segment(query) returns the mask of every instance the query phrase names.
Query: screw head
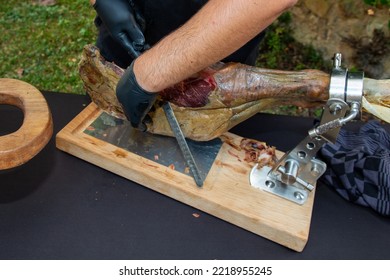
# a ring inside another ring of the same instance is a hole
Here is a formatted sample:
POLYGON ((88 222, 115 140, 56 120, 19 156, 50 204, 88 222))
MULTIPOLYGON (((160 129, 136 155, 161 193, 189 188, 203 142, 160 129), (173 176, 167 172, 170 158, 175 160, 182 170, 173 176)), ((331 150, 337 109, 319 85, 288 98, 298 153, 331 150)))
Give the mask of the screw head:
POLYGON ((294 197, 298 200, 304 200, 305 196, 304 194, 298 191, 295 191, 294 193, 294 197))
POLYGON ((342 109, 342 106, 341 105, 337 103, 334 103, 330 105, 329 109, 331 113, 331 114, 336 115, 340 113, 342 109))
POLYGON ((273 181, 267 180, 265 183, 265 185, 269 188, 274 188, 275 187, 275 183, 273 181))

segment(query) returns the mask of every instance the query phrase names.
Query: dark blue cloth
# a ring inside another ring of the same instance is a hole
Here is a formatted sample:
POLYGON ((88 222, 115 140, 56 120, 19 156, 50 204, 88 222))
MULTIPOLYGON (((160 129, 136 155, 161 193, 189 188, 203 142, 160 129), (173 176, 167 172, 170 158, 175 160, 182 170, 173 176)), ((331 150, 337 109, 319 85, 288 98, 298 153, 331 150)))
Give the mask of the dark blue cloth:
POLYGON ((376 121, 371 121, 366 124, 357 132, 352 132, 342 128, 335 144, 327 144, 320 150, 319 155, 328 167, 321 179, 324 183, 332 187, 346 200, 368 207, 385 216, 390 216, 390 137, 386 130, 376 121))

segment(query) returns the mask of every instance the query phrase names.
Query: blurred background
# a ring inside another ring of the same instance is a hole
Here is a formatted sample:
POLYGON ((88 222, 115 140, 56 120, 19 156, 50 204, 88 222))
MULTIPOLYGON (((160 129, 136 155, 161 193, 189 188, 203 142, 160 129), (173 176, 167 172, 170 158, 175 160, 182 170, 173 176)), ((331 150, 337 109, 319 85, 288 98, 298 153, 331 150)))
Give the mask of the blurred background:
MULTIPOLYGON (((263 42, 258 60, 259 67, 287 70, 296 70, 310 68, 331 71, 332 57, 335 52, 342 52, 344 65, 350 69, 363 70, 367 77, 379 79, 390 78, 390 0, 301 0, 292 10, 282 15, 268 30, 266 38, 263 42)), ((96 34, 94 23, 95 12, 87 0, 1 0, 0 11, 0 59, 0 77, 14 78, 26 81, 41 90, 81 94, 85 93, 78 75, 78 64, 83 46, 95 42, 96 34)), ((286 112, 295 110, 297 114, 304 114, 299 109, 285 108, 286 112)))
POLYGON ((81 51, 84 45, 95 41, 96 31, 93 23, 95 12, 90 6, 88 0, 44 0, 40 1, 22 0, 1 0, 0 9, 0 77, 14 78, 26 81, 41 90, 56 91, 71 93, 83 94, 82 84, 78 76, 77 67, 81 51))

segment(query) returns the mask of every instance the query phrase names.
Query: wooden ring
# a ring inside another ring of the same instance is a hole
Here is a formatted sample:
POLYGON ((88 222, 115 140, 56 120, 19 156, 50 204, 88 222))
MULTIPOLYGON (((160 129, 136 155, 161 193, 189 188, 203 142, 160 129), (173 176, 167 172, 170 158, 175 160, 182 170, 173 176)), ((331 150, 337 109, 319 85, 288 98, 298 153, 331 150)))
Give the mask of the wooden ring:
POLYGON ((45 99, 39 90, 27 83, 19 80, 4 78, 0 78, 0 104, 6 104, 15 106, 22 110, 24 114, 23 122, 20 128, 13 133, 4 136, 0 136, 0 170, 12 168, 24 164, 36 155, 44 148, 51 138, 53 131, 53 125, 51 113, 45 99))

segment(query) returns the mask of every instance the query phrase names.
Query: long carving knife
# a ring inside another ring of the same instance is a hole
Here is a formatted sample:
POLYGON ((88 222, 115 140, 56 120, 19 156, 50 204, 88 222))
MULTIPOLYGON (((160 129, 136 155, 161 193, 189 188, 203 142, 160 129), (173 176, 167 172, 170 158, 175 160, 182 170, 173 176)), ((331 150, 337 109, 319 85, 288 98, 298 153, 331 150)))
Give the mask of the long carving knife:
POLYGON ((170 106, 169 102, 164 102, 163 106, 162 106, 170 126, 174 134, 182 153, 185 160, 189 168, 198 187, 203 187, 203 181, 202 177, 191 152, 180 127, 179 123, 178 123, 171 106, 170 106))
POLYGON ((185 160, 189 168, 198 187, 202 187, 204 181, 200 173, 193 156, 190 150, 183 133, 177 120, 175 116, 172 108, 169 102, 164 102, 163 107, 166 116, 170 126, 174 134, 182 153, 185 160))

